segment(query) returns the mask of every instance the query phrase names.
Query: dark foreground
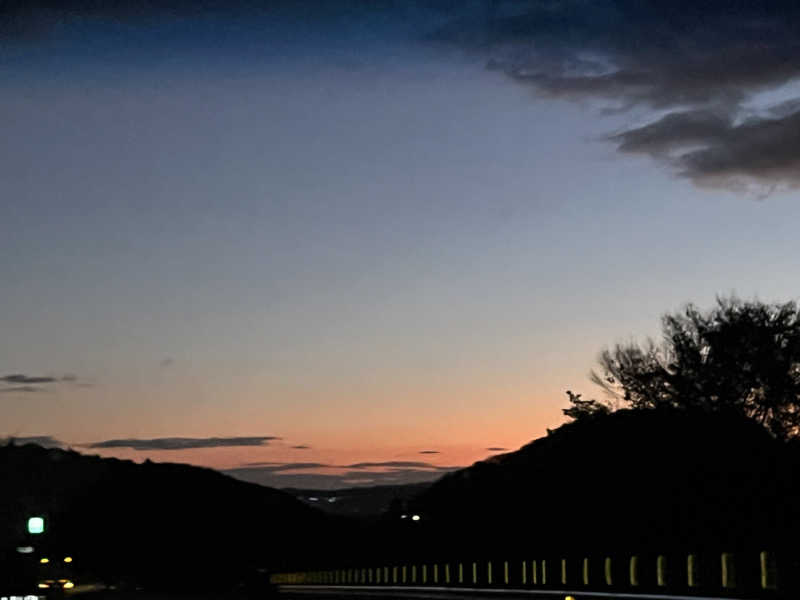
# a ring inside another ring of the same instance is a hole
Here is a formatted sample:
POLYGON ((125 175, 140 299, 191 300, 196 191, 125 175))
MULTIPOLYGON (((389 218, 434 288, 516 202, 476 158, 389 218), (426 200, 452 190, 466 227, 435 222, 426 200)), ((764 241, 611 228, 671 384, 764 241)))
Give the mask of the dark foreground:
POLYGON ((279 592, 280 598, 288 600, 345 600, 351 598, 362 600, 386 600, 390 599, 425 600, 477 600, 502 598, 506 600, 518 599, 525 600, 564 598, 573 598, 577 600, 603 600, 618 599, 633 600, 637 599, 646 600, 729 600, 724 597, 677 596, 654 594, 637 594, 606 592, 594 592, 563 590, 526 590, 463 588, 458 589, 446 588, 381 588, 376 586, 372 588, 340 586, 323 587, 317 586, 283 586, 279 592))

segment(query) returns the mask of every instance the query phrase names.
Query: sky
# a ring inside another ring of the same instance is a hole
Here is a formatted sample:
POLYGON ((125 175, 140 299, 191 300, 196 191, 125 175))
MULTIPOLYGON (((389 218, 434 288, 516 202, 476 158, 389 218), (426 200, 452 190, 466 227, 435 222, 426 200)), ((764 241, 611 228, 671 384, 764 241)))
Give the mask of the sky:
POLYGON ((562 423, 567 390, 598 396, 586 375, 608 344, 659 335, 659 316, 691 302, 707 308, 719 293, 779 302, 798 298, 799 251, 800 111, 798 8, 786 2, 653 2, 377 0, 107 2, 33 0, 0 7, 0 334, 0 418, 2 434, 109 456, 202 464, 266 484, 328 487, 423 480, 528 442, 562 423))

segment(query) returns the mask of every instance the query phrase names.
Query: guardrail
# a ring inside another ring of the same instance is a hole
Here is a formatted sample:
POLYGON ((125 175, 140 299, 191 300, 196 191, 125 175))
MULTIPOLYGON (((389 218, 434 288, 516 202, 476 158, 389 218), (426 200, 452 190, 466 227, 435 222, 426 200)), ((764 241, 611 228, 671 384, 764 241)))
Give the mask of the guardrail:
POLYGON ((376 565, 272 574, 270 581, 274 584, 300 585, 399 586, 474 587, 532 589, 563 588, 569 586, 588 592, 638 592, 681 593, 687 595, 706 595, 713 592, 733 596, 743 596, 757 593, 759 598, 780 596, 784 589, 779 579, 778 562, 774 553, 762 551, 757 553, 743 553, 738 556, 731 552, 723 552, 713 555, 692 553, 681 555, 674 554, 546 558, 522 560, 467 560, 376 565))

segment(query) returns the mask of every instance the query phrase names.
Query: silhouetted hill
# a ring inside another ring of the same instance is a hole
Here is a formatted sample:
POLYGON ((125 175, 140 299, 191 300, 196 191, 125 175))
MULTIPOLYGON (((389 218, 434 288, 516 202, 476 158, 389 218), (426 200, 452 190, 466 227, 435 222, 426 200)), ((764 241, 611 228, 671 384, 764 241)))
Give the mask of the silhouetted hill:
POLYGON ((424 515, 432 544, 446 539, 448 546, 462 548, 483 547, 525 548, 527 553, 539 549, 623 550, 729 548, 774 548, 797 538, 800 533, 800 454, 794 447, 775 440, 759 424, 741 418, 683 412, 623 410, 595 420, 568 424, 512 453, 500 455, 442 477, 415 501, 415 509, 424 515))
POLYGON ((289 564, 301 553, 304 561, 314 558, 314 541, 336 528, 336 521, 281 491, 243 482, 209 469, 180 464, 144 463, 82 455, 77 452, 43 448, 35 445, 16 446, 0 447, 0 479, 3 483, 0 499, 0 538, 8 541, 0 553, 24 543, 35 543, 38 552, 45 550, 75 556, 75 566, 111 579, 128 577, 184 587, 189 583, 186 572, 195 583, 229 582, 259 567, 278 567, 289 564), (46 535, 33 539, 24 532, 27 516, 46 514, 48 527, 46 535))

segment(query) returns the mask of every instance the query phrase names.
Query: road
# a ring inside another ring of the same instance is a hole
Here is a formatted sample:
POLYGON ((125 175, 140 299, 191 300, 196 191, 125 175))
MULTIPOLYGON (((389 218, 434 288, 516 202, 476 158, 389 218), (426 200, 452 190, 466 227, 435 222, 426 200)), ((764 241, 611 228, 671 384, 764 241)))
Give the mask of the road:
POLYGON ((607 592, 588 592, 580 590, 529 590, 462 588, 437 588, 433 587, 399 588, 372 586, 281 586, 280 596, 288 600, 343 600, 354 598, 361 600, 477 600, 545 600, 564 599, 571 597, 577 600, 733 600, 733 598, 648 594, 638 594, 607 592))

